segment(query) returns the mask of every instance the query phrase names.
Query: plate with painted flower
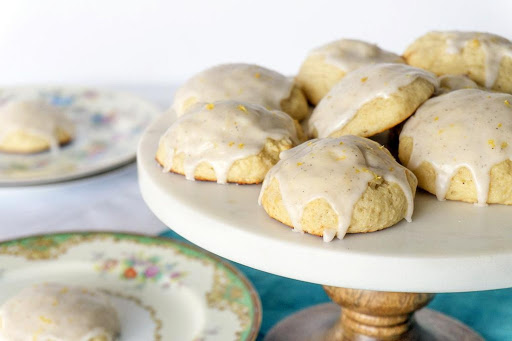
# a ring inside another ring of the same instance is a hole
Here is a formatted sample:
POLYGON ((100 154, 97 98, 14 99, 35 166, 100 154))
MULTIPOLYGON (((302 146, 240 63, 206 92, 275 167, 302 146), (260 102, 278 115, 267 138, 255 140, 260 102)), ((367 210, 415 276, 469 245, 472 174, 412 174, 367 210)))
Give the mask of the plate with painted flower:
POLYGON ((55 87, 32 86, 26 87, 0 88, 0 106, 12 101, 21 99, 40 100, 62 109, 63 113, 72 121, 75 127, 75 135, 72 141, 55 152, 48 151, 34 154, 18 154, 0 153, 0 186, 7 186, 44 184, 75 179, 105 172, 131 162, 135 159, 135 154, 138 141, 144 129, 151 120, 160 114, 160 108, 136 96, 123 92, 80 87, 55 87))
POLYGON ((256 292, 248 280, 230 264, 207 252, 191 245, 165 238, 123 233, 93 232, 82 232, 33 236, 0 243, 0 305, 24 288, 38 283, 53 282, 68 285, 79 285, 97 289, 109 295, 118 312, 121 324, 121 334, 119 341, 153 340, 157 341, 176 340, 210 341, 255 340, 261 323, 261 304, 256 292))

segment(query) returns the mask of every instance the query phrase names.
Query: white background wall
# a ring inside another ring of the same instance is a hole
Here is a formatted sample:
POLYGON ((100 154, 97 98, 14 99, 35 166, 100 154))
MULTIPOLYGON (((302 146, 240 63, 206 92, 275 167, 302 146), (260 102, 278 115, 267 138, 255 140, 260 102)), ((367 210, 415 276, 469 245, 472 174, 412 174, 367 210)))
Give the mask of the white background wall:
POLYGON ((457 29, 491 31, 512 38, 512 0, 476 0, 454 1, 444 0, 356 1, 287 1, 269 0, 247 1, 225 0, 206 1, 122 0, 0 0, 0 84, 39 83, 95 83, 99 84, 140 83, 175 83, 212 64, 233 61, 244 61, 258 63, 288 74, 295 73, 307 51, 313 47, 341 37, 359 38, 375 42, 385 48, 400 52, 415 38, 428 30, 439 29, 457 29))

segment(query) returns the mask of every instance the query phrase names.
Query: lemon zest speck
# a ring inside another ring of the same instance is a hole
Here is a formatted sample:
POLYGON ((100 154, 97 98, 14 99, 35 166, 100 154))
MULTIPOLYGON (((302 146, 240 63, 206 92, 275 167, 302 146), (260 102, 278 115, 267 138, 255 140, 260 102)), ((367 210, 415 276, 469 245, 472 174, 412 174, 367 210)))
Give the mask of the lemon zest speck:
POLYGON ((246 113, 248 112, 245 106, 240 104, 239 106, 238 104, 238 109, 246 113))
POLYGON ((44 329, 40 328, 34 332, 32 336, 32 341, 37 341, 39 337, 39 335, 44 331, 42 330, 44 329))
POLYGON ((508 143, 506 142, 502 142, 501 147, 501 149, 504 149, 508 147, 508 143))
POLYGON ((505 100, 504 103, 507 107, 511 107, 512 106, 510 102, 507 100, 505 100))
POLYGON ((239 149, 243 149, 245 145, 242 143, 241 142, 238 146, 239 149))
POLYGON ((233 142, 229 142, 228 145, 230 147, 231 147, 236 143, 233 142))
POLYGON ((297 166, 300 166, 304 164, 304 162, 297 162, 297 166))
POLYGON ((258 72, 254 74, 255 79, 256 78, 260 78, 261 76, 262 75, 258 72))
POLYGON ((205 107, 207 110, 211 110, 214 109, 215 105, 213 103, 209 103, 205 105, 205 107))
POLYGON ((496 144, 495 146, 495 141, 493 139, 489 139, 488 142, 489 146, 491 146, 491 148, 495 148, 496 144))
POLYGON ((46 317, 41 315, 40 317, 39 315, 39 319, 44 323, 50 324, 54 322, 50 319, 46 317))
POLYGON ((368 79, 368 77, 363 77, 362 79, 361 77, 361 82, 363 82, 363 83, 367 81, 368 79))

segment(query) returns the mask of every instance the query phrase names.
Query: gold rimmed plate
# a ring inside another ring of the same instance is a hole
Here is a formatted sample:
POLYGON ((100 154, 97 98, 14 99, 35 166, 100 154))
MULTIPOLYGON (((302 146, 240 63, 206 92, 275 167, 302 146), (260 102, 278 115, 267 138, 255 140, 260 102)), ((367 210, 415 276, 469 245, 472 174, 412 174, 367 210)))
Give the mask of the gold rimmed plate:
POLYGON ((261 323, 261 306, 257 293, 247 279, 234 267, 215 256, 194 246, 170 239, 125 233, 92 232, 39 235, 0 243, 0 304, 26 287, 37 283, 54 282, 72 285, 77 284, 99 289, 109 294, 119 313, 122 326, 120 341, 163 340, 195 340, 199 341, 230 340, 255 340, 261 323))
POLYGON ((0 106, 11 101, 19 99, 38 99, 60 108, 65 116, 74 124, 76 133, 72 141, 58 150, 57 154, 47 151, 34 154, 20 154, 0 153, 0 186, 17 186, 36 185, 77 179, 105 172, 134 161, 137 143, 147 124, 162 112, 159 108, 151 103, 129 93, 93 88, 66 86, 27 86, 24 87, 0 88, 0 106))

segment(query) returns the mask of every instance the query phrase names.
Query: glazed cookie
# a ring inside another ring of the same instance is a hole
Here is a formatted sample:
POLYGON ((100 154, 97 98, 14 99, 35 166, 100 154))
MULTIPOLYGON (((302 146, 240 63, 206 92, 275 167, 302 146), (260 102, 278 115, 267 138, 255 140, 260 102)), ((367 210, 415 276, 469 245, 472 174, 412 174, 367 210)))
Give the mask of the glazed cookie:
POLYGON ((512 95, 472 89, 459 90, 431 99, 422 105, 413 117, 406 122, 400 136, 399 155, 400 161, 416 174, 420 187, 437 196, 439 200, 449 199, 482 204, 491 203, 512 204, 512 95))
POLYGON ((324 241, 330 241, 336 236, 341 239, 347 233, 373 232, 392 226, 404 218, 410 222, 413 212, 414 198, 417 180, 412 173, 398 163, 384 147, 375 142, 365 138, 354 136, 345 136, 338 138, 313 139, 281 154, 281 159, 266 175, 258 202, 271 217, 297 230, 324 237, 324 241))
POLYGON ((512 93, 512 44, 509 40, 493 34, 476 32, 467 32, 450 31, 446 32, 431 32, 421 37, 411 44, 403 54, 408 64, 431 71, 439 75, 450 74, 463 74, 468 76, 478 84, 487 88, 502 92, 512 93))
POLYGON ((23 290, 17 295, 11 298, 0 307, 0 340, 71 340, 94 341, 114 341, 120 332, 120 323, 115 309, 106 295, 96 290, 50 283, 45 283, 32 286, 23 290))
POLYGON ((279 111, 270 111, 260 106, 236 101, 220 101, 206 104, 198 104, 185 115, 179 118, 172 125, 161 138, 156 158, 166 172, 170 171, 185 175, 188 180, 199 180, 216 181, 223 184, 227 182, 245 184, 251 184, 260 183, 269 169, 278 161, 280 152, 291 148, 299 142, 300 126, 288 115, 279 111))
POLYGON ((310 52, 303 63, 297 76, 296 81, 305 93, 308 99, 313 105, 317 105, 330 89, 349 72, 366 65, 378 63, 405 63, 400 56, 384 50, 373 44, 357 40, 345 39, 341 39, 317 48, 310 52))
POLYGON ((478 85, 468 77, 464 75, 444 75, 439 77, 439 85, 438 94, 442 94, 457 90, 464 89, 479 89, 478 85))
POLYGON ((44 102, 40 101, 12 101, 0 107, 0 151, 16 153, 35 153, 51 149, 55 151, 61 145, 67 144, 73 139, 74 131, 74 127, 71 121, 62 113, 60 109, 44 102))
POLYGON ((288 113, 293 119, 302 120, 308 113, 308 106, 306 98, 300 89, 295 85, 293 80, 274 71, 256 65, 246 64, 224 64, 210 68, 199 73, 187 81, 176 93, 172 107, 178 116, 182 115, 196 103, 209 103, 222 100, 235 100, 260 105, 270 110, 278 110, 288 113))
POLYGON ((433 94, 438 84, 437 77, 430 72, 406 65, 390 63, 386 64, 377 64, 360 68, 348 74, 330 90, 314 110, 308 122, 310 135, 317 137, 336 137, 344 135, 355 135, 367 137, 377 134, 399 124, 410 116, 425 101, 433 94))

